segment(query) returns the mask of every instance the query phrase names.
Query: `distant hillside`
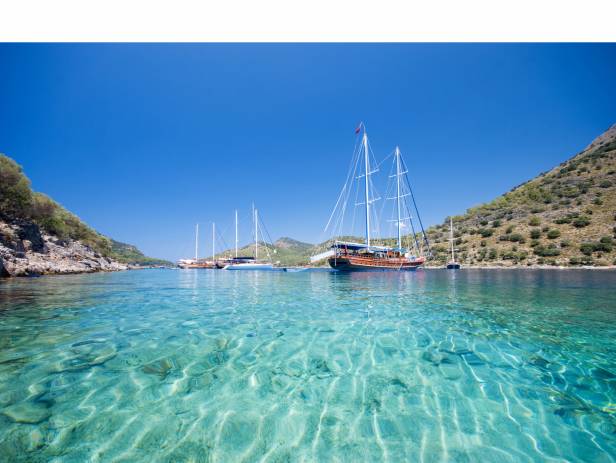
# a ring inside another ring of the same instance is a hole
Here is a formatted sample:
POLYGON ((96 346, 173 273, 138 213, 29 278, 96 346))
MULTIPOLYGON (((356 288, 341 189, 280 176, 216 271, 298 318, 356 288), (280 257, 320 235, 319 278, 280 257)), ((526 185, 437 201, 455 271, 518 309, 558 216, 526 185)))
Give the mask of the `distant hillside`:
MULTIPOLYGON (((259 257, 268 257, 268 252, 273 262, 278 262, 284 266, 304 265, 308 264, 314 245, 307 243, 284 237, 279 239, 272 244, 259 243, 259 257)), ((238 250, 238 255, 243 256, 254 256, 254 243, 243 247, 238 250)), ((228 250, 216 255, 216 257, 228 257, 234 255, 234 250, 228 250)))
POLYGON ((32 190, 28 179, 18 164, 7 156, 0 154, 0 275, 16 275, 36 273, 71 273, 83 271, 112 270, 121 268, 121 264, 156 264, 166 262, 161 260, 147 258, 133 246, 113 241, 97 232, 46 195, 32 190))
MULTIPOLYGON (((598 266, 616 265, 616 125, 614 125, 578 154, 551 170, 515 188, 489 203, 469 209, 464 215, 453 217, 455 232, 455 244, 458 260, 465 264, 484 265, 548 265, 571 266, 587 265, 598 266)), ((435 258, 433 263, 444 264, 448 258, 449 217, 442 224, 431 228, 428 232, 435 258)))
POLYGON ((111 247, 114 258, 120 261, 131 265, 146 266, 171 265, 176 265, 171 262, 166 260, 145 256, 136 246, 124 243, 111 239, 111 247))

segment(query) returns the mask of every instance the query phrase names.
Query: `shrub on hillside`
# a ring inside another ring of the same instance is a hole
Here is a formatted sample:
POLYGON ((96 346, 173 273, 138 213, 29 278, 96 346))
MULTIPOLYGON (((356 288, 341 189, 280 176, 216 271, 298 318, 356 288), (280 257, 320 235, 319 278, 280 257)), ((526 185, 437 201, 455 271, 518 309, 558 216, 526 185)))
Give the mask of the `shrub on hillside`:
POLYGON ((547 236, 548 239, 555 239, 560 237, 561 236, 561 232, 557 229, 552 229, 548 231, 547 236))
POLYGON ((597 252, 611 252, 613 248, 613 246, 611 242, 603 242, 599 241, 601 242, 594 243, 596 253, 597 252))
POLYGON ((479 231, 480 235, 484 238, 485 238, 489 237, 493 235, 493 231, 489 229, 483 228, 482 227, 479 231))
POLYGON ((572 265, 592 265, 593 261, 592 257, 589 257, 583 256, 581 257, 571 257, 569 260, 569 264, 572 265))
POLYGON ((613 248, 613 243, 606 241, 601 241, 597 242, 585 242, 580 245, 580 251, 584 254, 588 256, 592 255, 593 252, 611 252, 613 248))
POLYGON ((547 246, 541 245, 536 246, 533 251, 535 255, 542 257, 551 257, 560 255, 560 250, 556 248, 556 246, 552 244, 552 245, 547 246))
POLYGON ((580 246, 580 250, 584 255, 591 256, 594 251, 594 244, 592 243, 582 243, 580 246))
POLYGON ((524 243, 525 241, 523 236, 519 233, 514 233, 507 235, 509 241, 514 242, 524 243))
POLYGON ((538 217, 531 217, 529 221, 529 225, 532 226, 539 226, 541 222, 540 218, 538 217))
POLYGON ((533 239, 539 239, 541 235, 541 233, 540 229, 536 228, 530 230, 530 238, 533 239))
POLYGON ((577 228, 582 228, 588 226, 591 222, 590 218, 586 216, 579 216, 572 221, 572 225, 577 228))

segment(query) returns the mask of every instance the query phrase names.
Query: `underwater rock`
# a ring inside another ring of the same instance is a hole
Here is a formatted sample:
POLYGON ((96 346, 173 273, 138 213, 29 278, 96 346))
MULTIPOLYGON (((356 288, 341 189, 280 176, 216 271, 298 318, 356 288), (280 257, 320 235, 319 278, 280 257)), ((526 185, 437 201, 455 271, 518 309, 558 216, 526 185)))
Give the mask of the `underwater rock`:
POLYGON ((173 363, 170 359, 164 358, 165 359, 160 359, 145 365, 142 367, 142 371, 147 374, 156 375, 160 377, 162 381, 167 377, 170 372, 174 367, 173 363))
POLYGON ((484 361, 478 356, 477 355, 473 353, 469 353, 469 354, 462 355, 468 365, 475 366, 481 366, 485 365, 484 361))
POLYGON ((531 356, 530 363, 533 365, 545 371, 549 370, 549 368, 550 362, 542 357, 536 355, 532 357, 531 356))
POLYGON ((2 412, 3 414, 15 422, 29 424, 36 424, 46 420, 51 416, 51 412, 47 406, 41 403, 33 402, 21 402, 5 408, 2 412))
POLYGON ((314 358, 309 360, 309 373, 311 376, 315 376, 320 379, 323 379, 332 376, 333 374, 331 370, 328 365, 326 360, 318 358, 314 358))
POLYGON ((229 358, 229 356, 226 351, 215 351, 207 354, 204 360, 204 364, 208 369, 212 369, 216 367, 220 366, 227 362, 229 358))
POLYGON ((393 378, 389 380, 388 385, 389 388, 394 390, 398 392, 408 392, 408 385, 402 380, 398 378, 393 378))
POLYGON ((447 354, 432 350, 426 350, 422 355, 422 359, 433 364, 435 367, 443 363, 455 363, 450 359, 448 354, 447 354))
POLYGON ((59 362, 53 366, 52 371, 58 373, 76 371, 88 369, 97 365, 101 365, 117 356, 117 350, 114 344, 98 341, 83 341, 78 343, 73 344, 71 350, 76 356, 59 362))
POLYGON ((596 367, 590 370, 593 377, 602 380, 613 380, 616 376, 612 373, 611 372, 599 367, 596 367))

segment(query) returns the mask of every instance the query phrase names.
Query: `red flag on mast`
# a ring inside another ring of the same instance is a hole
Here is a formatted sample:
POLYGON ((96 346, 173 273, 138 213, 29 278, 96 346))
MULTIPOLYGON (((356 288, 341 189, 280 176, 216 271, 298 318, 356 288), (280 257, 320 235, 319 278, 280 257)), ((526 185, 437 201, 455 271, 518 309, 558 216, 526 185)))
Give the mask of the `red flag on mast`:
POLYGON ((362 127, 363 122, 360 122, 358 126, 355 130, 355 134, 359 134, 361 130, 361 125, 362 127))

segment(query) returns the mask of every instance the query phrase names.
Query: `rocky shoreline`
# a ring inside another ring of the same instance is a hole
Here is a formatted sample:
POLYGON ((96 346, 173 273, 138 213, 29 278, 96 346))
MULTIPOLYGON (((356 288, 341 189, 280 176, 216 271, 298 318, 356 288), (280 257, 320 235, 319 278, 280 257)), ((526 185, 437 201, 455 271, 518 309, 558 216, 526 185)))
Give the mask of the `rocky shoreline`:
POLYGON ((29 276, 34 276, 46 274, 61 274, 88 273, 102 271, 111 271, 128 270, 128 265, 110 259, 101 255, 79 241, 64 241, 50 235, 43 233, 37 225, 27 221, 17 221, 11 223, 0 221, 0 277, 29 276))

